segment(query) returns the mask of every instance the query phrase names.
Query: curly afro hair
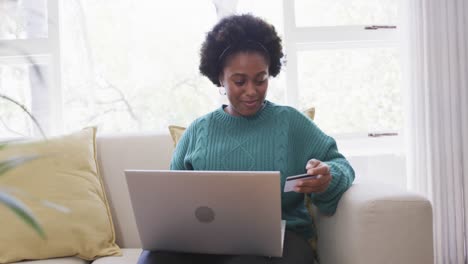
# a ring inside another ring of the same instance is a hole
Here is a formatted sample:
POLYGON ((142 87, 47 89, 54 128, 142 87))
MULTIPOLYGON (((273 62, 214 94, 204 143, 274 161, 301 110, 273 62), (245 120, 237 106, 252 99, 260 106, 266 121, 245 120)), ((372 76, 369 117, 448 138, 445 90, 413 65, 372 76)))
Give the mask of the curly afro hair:
POLYGON ((281 59, 283 56, 281 40, 276 31, 274 26, 255 16, 247 14, 241 15, 232 15, 222 19, 214 27, 207 35, 200 52, 201 57, 199 67, 200 73, 210 79, 211 82, 217 86, 221 86, 219 80, 219 76, 225 65, 227 58, 234 53, 241 52, 255 51, 263 55, 269 64, 269 74, 274 77, 279 74, 281 67, 281 59))

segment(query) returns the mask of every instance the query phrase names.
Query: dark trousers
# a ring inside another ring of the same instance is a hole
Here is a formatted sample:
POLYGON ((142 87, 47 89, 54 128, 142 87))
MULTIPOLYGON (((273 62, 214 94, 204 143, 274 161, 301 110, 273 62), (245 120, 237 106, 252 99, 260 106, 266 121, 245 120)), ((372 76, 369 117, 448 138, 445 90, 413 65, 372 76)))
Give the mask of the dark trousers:
POLYGON ((283 257, 246 256, 242 255, 221 255, 205 254, 183 253, 160 251, 143 251, 139 259, 138 264, 182 264, 189 263, 238 264, 268 264, 272 263, 277 264, 314 264, 314 258, 311 247, 305 239, 291 231, 286 231, 284 240, 283 251, 283 257))

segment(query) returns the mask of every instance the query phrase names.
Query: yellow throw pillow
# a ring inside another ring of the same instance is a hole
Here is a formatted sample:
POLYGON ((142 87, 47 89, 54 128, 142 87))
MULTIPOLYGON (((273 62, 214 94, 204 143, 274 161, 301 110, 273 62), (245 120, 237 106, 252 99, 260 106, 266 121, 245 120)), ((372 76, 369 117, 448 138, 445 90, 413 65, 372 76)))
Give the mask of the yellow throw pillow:
POLYGON ((176 146, 178 141, 179 141, 183 134, 186 128, 184 127, 172 125, 171 125, 167 128, 169 128, 170 134, 172 138, 174 143, 174 147, 176 146))
MULTIPOLYGON (((174 143, 174 145, 175 147, 182 136, 186 128, 184 127, 172 125, 171 125, 167 128, 169 128, 170 134, 174 143)), ((310 107, 302 112, 312 120, 314 120, 315 114, 315 107, 310 107)))
POLYGON ((312 108, 309 108, 305 110, 301 111, 312 120, 314 120, 315 114, 315 107, 310 107, 312 108))
POLYGON ((0 150, 0 160, 29 155, 36 155, 40 157, 16 167, 0 177, 0 188, 12 191, 14 195, 28 206, 45 232, 46 239, 42 239, 30 226, 25 223, 6 207, 0 204, 0 263, 5 263, 26 260, 41 259, 70 256, 76 256, 86 260, 93 260, 101 256, 116 255, 121 255, 121 251, 115 242, 115 233, 102 179, 99 173, 96 158, 96 128, 87 128, 73 134, 44 141, 11 144, 0 150), (43 199, 60 205, 70 209, 67 214, 45 206, 38 201, 43 199))

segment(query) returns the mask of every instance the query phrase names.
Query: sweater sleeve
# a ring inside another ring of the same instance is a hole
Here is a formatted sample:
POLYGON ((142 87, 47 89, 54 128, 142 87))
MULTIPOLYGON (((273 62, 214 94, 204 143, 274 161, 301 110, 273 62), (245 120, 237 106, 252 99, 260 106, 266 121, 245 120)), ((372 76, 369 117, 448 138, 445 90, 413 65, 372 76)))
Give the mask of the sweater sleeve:
POLYGON ((310 196, 312 201, 319 209, 322 213, 331 215, 335 213, 339 201, 342 195, 351 185, 355 177, 354 170, 344 156, 338 152, 337 146, 335 140, 330 137, 326 137, 326 143, 327 149, 324 151, 320 160, 329 165, 332 179, 326 191, 322 193, 311 193, 310 196))
POLYGON ((296 159, 299 163, 298 166, 305 170, 306 162, 311 159, 317 159, 329 165, 332 179, 326 191, 322 193, 310 193, 311 200, 322 213, 330 215, 335 213, 339 201, 342 195, 351 185, 355 177, 354 170, 344 156, 338 150, 336 142, 333 138, 327 135, 318 128, 313 121, 300 113, 296 113, 294 120, 291 127, 294 140, 296 159))

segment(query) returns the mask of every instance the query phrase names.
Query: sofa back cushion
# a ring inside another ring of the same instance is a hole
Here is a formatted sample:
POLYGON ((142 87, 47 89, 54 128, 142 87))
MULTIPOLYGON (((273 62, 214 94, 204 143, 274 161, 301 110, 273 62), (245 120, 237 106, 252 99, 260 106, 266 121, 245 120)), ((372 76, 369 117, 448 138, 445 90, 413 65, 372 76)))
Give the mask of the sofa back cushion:
POLYGON ((98 136, 97 141, 97 145, 98 159, 101 173, 103 177, 109 203, 114 222, 116 237, 116 241, 119 246, 129 248, 141 247, 141 244, 134 217, 124 173, 124 169, 169 169, 170 161, 174 147, 171 138, 168 134, 148 134, 128 135, 123 134, 108 136, 109 135, 98 136))

